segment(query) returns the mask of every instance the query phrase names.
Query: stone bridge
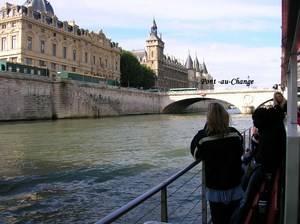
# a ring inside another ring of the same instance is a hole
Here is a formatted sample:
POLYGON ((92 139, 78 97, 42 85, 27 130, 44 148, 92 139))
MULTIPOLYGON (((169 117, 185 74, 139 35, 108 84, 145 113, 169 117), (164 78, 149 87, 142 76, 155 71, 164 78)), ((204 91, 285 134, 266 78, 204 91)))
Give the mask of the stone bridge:
POLYGON ((254 109, 272 100, 273 100, 274 89, 247 89, 243 90, 211 90, 189 91, 171 92, 161 93, 161 100, 160 104, 162 113, 178 113, 182 112, 189 106, 197 102, 201 101, 210 100, 214 100, 212 99, 223 101, 238 108, 243 114, 252 113, 254 109))

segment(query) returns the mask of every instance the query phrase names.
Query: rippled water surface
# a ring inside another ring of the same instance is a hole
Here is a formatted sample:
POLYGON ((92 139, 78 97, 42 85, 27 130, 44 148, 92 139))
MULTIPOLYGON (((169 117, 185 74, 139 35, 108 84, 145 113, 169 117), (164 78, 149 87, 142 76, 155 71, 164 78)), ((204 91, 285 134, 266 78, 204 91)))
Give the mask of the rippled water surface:
MULTIPOLYGON (((93 223, 151 188, 193 161, 189 151, 190 141, 197 131, 203 127, 205 120, 205 115, 189 114, 183 115, 148 115, 93 119, 0 123, 0 223, 93 223)), ((251 117, 244 115, 232 115, 233 125, 241 131, 252 125, 251 117)))

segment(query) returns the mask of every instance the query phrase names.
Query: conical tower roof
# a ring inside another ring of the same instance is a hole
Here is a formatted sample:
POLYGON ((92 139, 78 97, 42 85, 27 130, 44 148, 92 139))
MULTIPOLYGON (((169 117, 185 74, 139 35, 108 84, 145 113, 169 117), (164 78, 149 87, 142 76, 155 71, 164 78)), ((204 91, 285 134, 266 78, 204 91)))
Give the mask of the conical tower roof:
POLYGON ((157 37, 157 27, 155 19, 153 19, 153 24, 151 28, 151 34, 157 37))
POLYGON ((193 69, 193 64, 190 54, 189 54, 187 58, 186 63, 185 65, 187 69, 193 69))
POLYGON ((205 62, 203 62, 203 72, 204 74, 208 74, 208 71, 206 67, 205 62))
POLYGON ((195 61, 195 66, 196 72, 200 72, 200 64, 198 60, 197 55, 195 61))

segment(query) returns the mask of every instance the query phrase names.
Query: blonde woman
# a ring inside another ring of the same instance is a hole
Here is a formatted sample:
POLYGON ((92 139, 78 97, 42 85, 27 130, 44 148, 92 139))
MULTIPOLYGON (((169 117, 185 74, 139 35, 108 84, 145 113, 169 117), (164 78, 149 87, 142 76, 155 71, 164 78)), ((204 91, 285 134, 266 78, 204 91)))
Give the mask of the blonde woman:
POLYGON ((206 196, 210 206, 212 219, 212 223, 217 224, 223 224, 230 223, 230 219, 244 194, 240 184, 243 173, 241 161, 241 157, 244 151, 243 144, 243 138, 237 129, 229 126, 230 119, 229 115, 222 105, 218 103, 212 103, 208 105, 207 120, 205 127, 198 132, 194 137, 191 143, 190 149, 192 154, 195 159, 200 159, 205 162, 206 170, 205 174, 206 182, 206 196))
POLYGON ((283 110, 286 115, 287 111, 287 101, 281 92, 275 92, 273 96, 273 100, 274 106, 280 106, 283 110))

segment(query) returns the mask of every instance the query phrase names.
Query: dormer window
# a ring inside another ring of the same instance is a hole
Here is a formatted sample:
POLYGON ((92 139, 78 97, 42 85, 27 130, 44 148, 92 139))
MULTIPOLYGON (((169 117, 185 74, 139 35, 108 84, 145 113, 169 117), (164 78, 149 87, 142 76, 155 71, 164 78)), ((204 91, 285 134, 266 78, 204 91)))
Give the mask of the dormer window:
POLYGON ((2 18, 5 18, 6 16, 6 11, 2 11, 2 18))

